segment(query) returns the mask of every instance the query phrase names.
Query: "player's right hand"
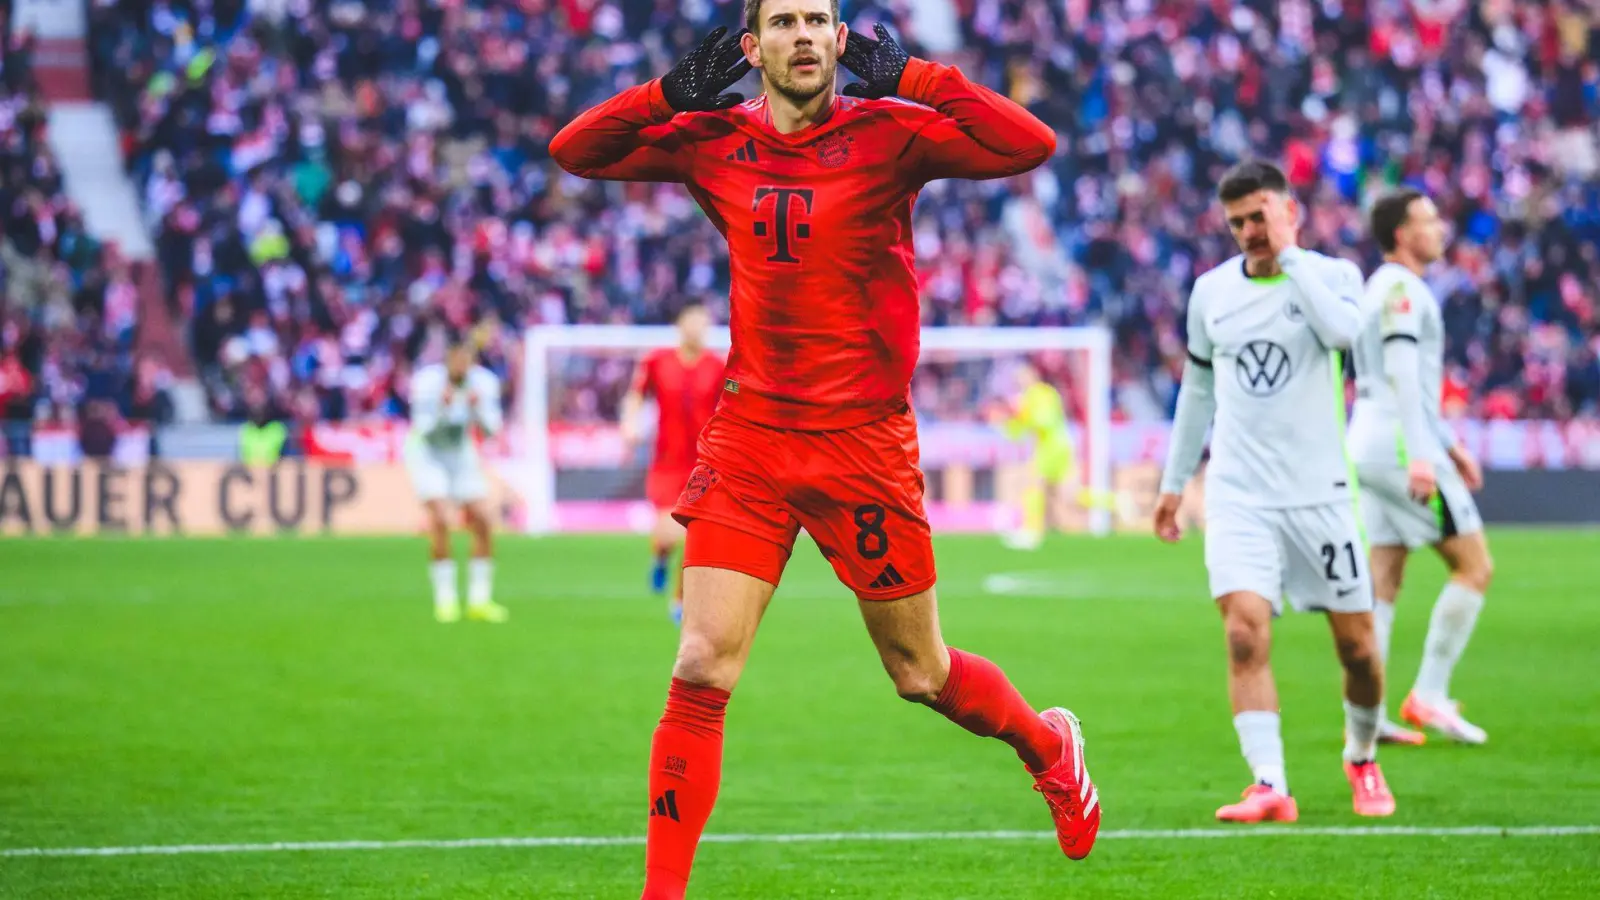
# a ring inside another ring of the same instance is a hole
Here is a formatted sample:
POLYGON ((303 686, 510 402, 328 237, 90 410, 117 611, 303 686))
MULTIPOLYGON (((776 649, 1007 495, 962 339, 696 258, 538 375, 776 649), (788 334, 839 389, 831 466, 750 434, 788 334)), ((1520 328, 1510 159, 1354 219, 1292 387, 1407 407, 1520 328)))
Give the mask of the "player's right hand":
POLYGON ((1419 503, 1426 503, 1430 501, 1436 489, 1437 483, 1433 464, 1427 460, 1415 459, 1408 464, 1408 494, 1419 503))
POLYGON ((741 46, 742 37, 746 32, 742 30, 725 39, 728 29, 722 25, 710 32, 697 47, 687 53, 660 81, 665 101, 677 112, 725 110, 745 101, 743 94, 722 92, 742 79, 752 69, 741 46))
POLYGON ((1178 523, 1178 514, 1181 503, 1181 495, 1172 493, 1164 493, 1159 496, 1153 515, 1154 530, 1157 537, 1164 542, 1172 543, 1178 541, 1181 535, 1181 529, 1178 523))

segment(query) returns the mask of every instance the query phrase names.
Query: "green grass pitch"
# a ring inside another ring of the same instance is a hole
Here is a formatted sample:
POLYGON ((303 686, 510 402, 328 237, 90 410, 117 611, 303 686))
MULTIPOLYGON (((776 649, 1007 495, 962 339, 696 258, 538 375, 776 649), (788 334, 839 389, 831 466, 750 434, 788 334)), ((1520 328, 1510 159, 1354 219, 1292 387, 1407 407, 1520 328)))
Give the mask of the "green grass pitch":
MULTIPOLYGON (((440 897, 637 898, 644 850, 637 843, 60 857, 17 855, 29 848, 533 837, 638 838, 645 832, 647 743, 663 702, 676 633, 646 588, 646 547, 640 538, 505 539, 500 548, 499 594, 514 613, 506 626, 433 623, 420 541, 283 539, 264 541, 0 540, 0 896, 38 898, 440 897)), ((1043 832, 1049 816, 1011 752, 896 698, 860 625, 854 603, 809 545, 798 550, 729 710, 724 784, 710 832, 746 836, 842 833, 851 840, 714 842, 701 847, 691 898, 1408 897, 1600 897, 1600 532, 1496 531, 1497 581, 1454 688, 1491 735, 1489 746, 1387 749, 1382 756, 1400 811, 1385 823, 1355 818, 1340 768, 1340 676, 1323 620, 1303 615, 1279 621, 1273 655, 1283 699, 1290 779, 1303 811, 1299 830, 1370 826, 1590 826, 1584 833, 1470 836, 1314 834, 1221 839, 1148 834, 1165 829, 1216 829, 1210 814, 1247 784, 1226 702, 1221 628, 1206 595, 1198 537, 1170 549, 1147 539, 1054 539, 1040 553, 1008 553, 989 538, 940 541, 942 620, 949 642, 999 661, 1035 705, 1068 705, 1082 716, 1109 834, 1085 863, 1067 862, 1047 836, 872 840, 876 832, 1043 832)), ((1397 621, 1393 697, 1410 684, 1442 570, 1436 559, 1417 557, 1397 621)))

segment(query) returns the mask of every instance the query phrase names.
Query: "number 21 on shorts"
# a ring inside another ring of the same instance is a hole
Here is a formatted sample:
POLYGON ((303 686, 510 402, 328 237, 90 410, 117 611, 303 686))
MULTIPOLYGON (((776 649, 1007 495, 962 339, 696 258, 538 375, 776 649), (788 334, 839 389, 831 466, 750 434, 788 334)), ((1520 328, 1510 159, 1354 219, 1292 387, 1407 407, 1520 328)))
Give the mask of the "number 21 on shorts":
POLYGON ((1357 552, 1353 542, 1347 541, 1341 547, 1333 543, 1324 543, 1320 550, 1326 579, 1330 581, 1337 581, 1347 577, 1351 579, 1359 578, 1360 573, 1357 552), (1348 562, 1348 575, 1342 575, 1338 570, 1342 551, 1348 562))

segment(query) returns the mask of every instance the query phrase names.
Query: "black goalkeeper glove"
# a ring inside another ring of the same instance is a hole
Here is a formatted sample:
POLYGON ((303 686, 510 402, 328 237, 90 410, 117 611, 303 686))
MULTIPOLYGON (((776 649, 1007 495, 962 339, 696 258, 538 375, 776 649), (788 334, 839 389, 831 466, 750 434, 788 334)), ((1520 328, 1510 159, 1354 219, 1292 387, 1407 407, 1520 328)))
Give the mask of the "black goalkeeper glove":
POLYGON ((855 32, 847 34, 845 51, 839 56, 839 63, 862 80, 845 86, 843 94, 870 99, 877 99, 897 94, 901 78, 910 58, 882 23, 875 25, 877 41, 855 32))
POLYGON ((708 34, 700 44, 684 56, 660 81, 667 104, 678 112, 723 110, 744 102, 745 98, 738 93, 721 93, 742 78, 753 68, 745 59, 741 44, 743 30, 725 39, 727 27, 719 26, 708 34))

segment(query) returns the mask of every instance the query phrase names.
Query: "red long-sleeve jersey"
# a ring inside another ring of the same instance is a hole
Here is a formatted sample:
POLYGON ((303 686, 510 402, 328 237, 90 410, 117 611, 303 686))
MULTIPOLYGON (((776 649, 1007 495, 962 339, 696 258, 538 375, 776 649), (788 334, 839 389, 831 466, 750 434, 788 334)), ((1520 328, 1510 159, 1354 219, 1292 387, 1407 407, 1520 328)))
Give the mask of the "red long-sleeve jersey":
POLYGON ((911 222, 914 200, 925 182, 943 178, 992 179, 1030 171, 1054 153, 1054 132, 1017 104, 968 80, 955 68, 913 58, 898 87, 902 99, 866 100, 840 96, 825 119, 789 135, 775 130, 765 96, 725 111, 673 114, 656 80, 628 90, 573 120, 552 139, 551 153, 563 169, 586 178, 684 183, 729 244, 731 276, 731 345, 722 408, 761 424, 800 430, 834 430, 870 422, 905 408, 920 344, 920 321, 911 222))
POLYGON ((655 396, 659 409, 656 444, 651 464, 653 468, 686 474, 696 463, 696 439, 716 408, 723 388, 725 363, 719 354, 704 350, 694 362, 687 362, 678 347, 657 349, 648 354, 637 367, 631 389, 643 396, 655 396))

